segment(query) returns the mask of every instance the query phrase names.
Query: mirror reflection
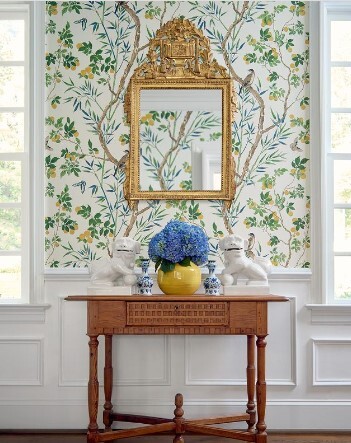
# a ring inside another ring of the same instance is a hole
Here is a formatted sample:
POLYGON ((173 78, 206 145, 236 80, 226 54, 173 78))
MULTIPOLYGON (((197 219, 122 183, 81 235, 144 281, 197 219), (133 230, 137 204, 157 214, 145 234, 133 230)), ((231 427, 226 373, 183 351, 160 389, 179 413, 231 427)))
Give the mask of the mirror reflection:
POLYGON ((140 90, 139 139, 139 191, 166 191, 221 190, 222 152, 223 135, 222 106, 222 89, 174 89, 146 88, 140 90))

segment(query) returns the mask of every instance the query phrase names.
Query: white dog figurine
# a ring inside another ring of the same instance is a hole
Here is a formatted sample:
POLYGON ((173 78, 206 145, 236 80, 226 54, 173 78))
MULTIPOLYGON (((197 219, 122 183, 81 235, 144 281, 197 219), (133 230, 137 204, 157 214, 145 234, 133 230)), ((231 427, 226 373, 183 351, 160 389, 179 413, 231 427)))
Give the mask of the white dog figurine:
POLYGON ((239 275, 248 278, 248 284, 267 285, 267 273, 269 270, 269 266, 265 266, 265 262, 258 260, 259 263, 256 263, 246 256, 245 251, 248 246, 248 241, 239 236, 233 234, 225 237, 219 241, 219 248, 224 251, 224 263, 225 267, 219 277, 223 286, 228 286, 237 285, 237 280, 239 275))
POLYGON ((112 258, 107 258, 94 261, 91 266, 90 270, 91 278, 91 282, 93 286, 131 286, 135 284, 137 280, 137 277, 134 272, 135 256, 140 253, 140 243, 128 237, 123 237, 115 240, 113 247, 113 254, 112 258))

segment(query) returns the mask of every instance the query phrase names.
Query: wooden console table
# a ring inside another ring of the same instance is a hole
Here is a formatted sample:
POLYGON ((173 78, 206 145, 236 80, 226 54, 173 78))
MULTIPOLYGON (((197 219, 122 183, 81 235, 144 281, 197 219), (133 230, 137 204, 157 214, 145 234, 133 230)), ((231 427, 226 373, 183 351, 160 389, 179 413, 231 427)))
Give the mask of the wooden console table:
POLYGON ((87 436, 87 443, 98 443, 122 438, 174 431, 174 443, 184 443, 183 435, 186 431, 229 438, 257 443, 267 443, 267 437, 265 419, 266 400, 265 357, 266 337, 268 333, 267 312, 268 302, 278 302, 289 301, 286 297, 269 295, 265 296, 207 296, 201 295, 177 296, 83 296, 67 296, 67 301, 86 301, 88 306, 87 317, 87 334, 89 338, 90 362, 88 392, 89 424, 87 436), (175 396, 175 415, 172 419, 119 413, 113 411, 112 398, 112 335, 143 335, 169 334, 176 335, 247 335, 247 408, 244 414, 191 420, 183 419, 183 397, 180 393, 175 396), (103 420, 106 430, 100 433, 97 422, 99 388, 97 372, 98 348, 98 335, 105 335, 104 402, 103 420), (126 430, 111 430, 113 421, 140 423, 150 425, 126 430), (230 430, 212 426, 216 424, 237 422, 247 421, 247 430, 230 430), (257 352, 257 372, 255 366, 255 337, 257 352))

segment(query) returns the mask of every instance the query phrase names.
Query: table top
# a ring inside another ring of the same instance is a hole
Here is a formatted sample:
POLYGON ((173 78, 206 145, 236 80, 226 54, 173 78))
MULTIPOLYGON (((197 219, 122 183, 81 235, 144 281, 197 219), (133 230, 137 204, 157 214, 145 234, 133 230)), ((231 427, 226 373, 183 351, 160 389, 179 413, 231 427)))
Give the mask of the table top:
POLYGON ((222 295, 216 296, 212 296, 201 294, 188 295, 184 296, 174 295, 166 295, 162 294, 160 295, 120 295, 116 296, 112 295, 69 295, 64 299, 68 301, 126 301, 149 302, 168 302, 172 301, 187 302, 219 302, 223 301, 230 302, 284 302, 289 301, 289 297, 274 295, 244 295, 226 296, 222 295))

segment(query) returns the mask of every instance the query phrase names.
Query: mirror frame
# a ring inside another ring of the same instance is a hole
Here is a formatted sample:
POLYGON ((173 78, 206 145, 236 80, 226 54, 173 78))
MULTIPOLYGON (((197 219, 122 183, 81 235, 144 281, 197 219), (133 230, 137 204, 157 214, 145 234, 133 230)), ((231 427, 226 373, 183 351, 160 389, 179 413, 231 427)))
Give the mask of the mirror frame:
POLYGON ((131 78, 125 96, 124 107, 127 119, 130 124, 130 145, 129 160, 126 165, 126 176, 124 186, 124 193, 130 207, 134 206, 139 200, 225 200, 229 207, 235 195, 235 164, 232 152, 232 125, 235 106, 233 83, 225 68, 219 65, 212 55, 209 41, 193 23, 185 19, 173 19, 157 31, 155 38, 151 39, 147 56, 148 60, 138 67, 131 78), (163 90, 168 89, 220 89, 222 93, 222 147, 221 190, 160 190, 150 191, 140 190, 140 151, 139 146, 140 96, 143 89, 163 90))

